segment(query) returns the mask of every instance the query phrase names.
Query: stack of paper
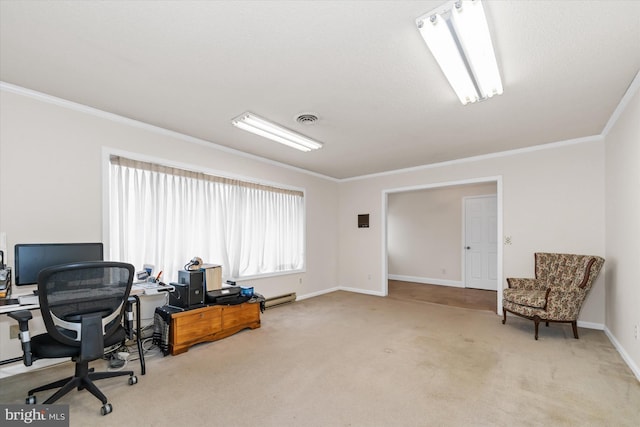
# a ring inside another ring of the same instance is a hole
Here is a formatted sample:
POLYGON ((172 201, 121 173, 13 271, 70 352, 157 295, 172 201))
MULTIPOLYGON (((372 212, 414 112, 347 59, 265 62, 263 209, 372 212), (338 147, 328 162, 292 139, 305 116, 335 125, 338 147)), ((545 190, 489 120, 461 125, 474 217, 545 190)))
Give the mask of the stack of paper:
POLYGON ((211 291, 221 289, 222 285, 222 281, 221 266, 213 264, 203 264, 202 269, 206 270, 205 271, 205 287, 206 291, 211 291))
POLYGON ((0 269, 0 298, 6 298, 10 295, 11 283, 11 270, 8 268, 4 269, 0 269))

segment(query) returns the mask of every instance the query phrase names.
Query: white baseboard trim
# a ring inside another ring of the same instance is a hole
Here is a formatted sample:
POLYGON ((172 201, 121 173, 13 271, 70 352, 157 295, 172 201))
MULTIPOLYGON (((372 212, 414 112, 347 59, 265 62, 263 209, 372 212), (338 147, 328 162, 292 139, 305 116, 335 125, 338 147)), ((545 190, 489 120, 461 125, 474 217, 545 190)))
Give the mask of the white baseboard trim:
POLYGON ((70 362, 71 358, 58 358, 54 359, 40 359, 36 361, 30 366, 25 366, 22 361, 22 360, 11 363, 5 365, 0 368, 0 379, 23 373, 36 371, 42 369, 55 365, 67 362, 70 362))
POLYGON ((370 295, 383 297, 386 296, 383 292, 379 291, 367 290, 356 288, 341 286, 340 286, 335 290, 339 290, 370 295))
POLYGON ((605 328, 604 324, 589 322, 582 321, 578 320, 577 322, 577 326, 580 327, 590 329, 600 330, 604 330, 605 328))
POLYGON ((444 279, 426 278, 422 277, 401 275, 395 275, 389 274, 387 279, 409 282, 437 285, 464 288, 464 283, 461 281, 450 280, 444 279))
POLYGON ((330 293, 335 291, 340 290, 340 287, 332 287, 334 288, 325 289, 320 291, 309 293, 310 294, 300 295, 296 296, 296 300, 302 300, 322 295, 330 293))
POLYGON ((640 367, 635 363, 622 346, 608 328, 605 326, 603 330, 605 334, 609 339, 623 359, 632 371, 640 383, 640 367))
MULTIPOLYGON (((577 322, 577 326, 582 328, 598 330, 604 330, 605 328, 604 324, 591 322, 582 321, 578 320, 577 322)), ((520 317, 510 312, 507 312, 507 316, 520 317)), ((545 321, 543 320, 540 322, 542 323, 545 321)))

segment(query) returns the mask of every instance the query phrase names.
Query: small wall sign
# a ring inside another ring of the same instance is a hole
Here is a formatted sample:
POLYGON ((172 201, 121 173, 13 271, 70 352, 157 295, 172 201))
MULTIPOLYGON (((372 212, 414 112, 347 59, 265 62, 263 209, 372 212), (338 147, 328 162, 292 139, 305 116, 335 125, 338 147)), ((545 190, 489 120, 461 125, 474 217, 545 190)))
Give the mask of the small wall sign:
POLYGON ((369 214, 359 214, 358 217, 358 228, 369 228, 369 214))

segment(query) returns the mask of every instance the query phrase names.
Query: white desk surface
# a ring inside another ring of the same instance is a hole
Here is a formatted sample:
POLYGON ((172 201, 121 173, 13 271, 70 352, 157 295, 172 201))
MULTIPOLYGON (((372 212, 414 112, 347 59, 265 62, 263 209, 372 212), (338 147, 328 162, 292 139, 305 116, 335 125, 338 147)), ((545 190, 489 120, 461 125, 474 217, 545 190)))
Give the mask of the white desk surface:
MULTIPOLYGON (((175 290, 175 287, 170 285, 163 286, 156 283, 145 282, 133 283, 130 294, 131 296, 152 295, 157 294, 160 292, 170 292, 175 290)), ((39 303, 33 304, 24 304, 0 305, 0 314, 3 314, 20 310, 28 310, 39 309, 39 303)), ((13 286, 11 295, 9 299, 17 299, 21 296, 25 296, 34 295, 32 290, 30 287, 28 290, 16 289, 17 287, 13 286)))
POLYGON ((147 282, 137 282, 132 285, 130 295, 144 295, 142 294, 151 295, 156 294, 160 292, 171 292, 175 290, 175 287, 171 285, 161 285, 157 283, 147 282))
MULTIPOLYGON (((39 303, 34 304, 22 305, 17 304, 13 305, 4 305, 0 306, 0 314, 2 314, 24 309, 26 310, 39 309, 39 303)), ((8 299, 17 299, 21 296, 26 296, 33 295, 33 287, 29 286, 24 289, 15 285, 12 285, 11 293, 8 299)))

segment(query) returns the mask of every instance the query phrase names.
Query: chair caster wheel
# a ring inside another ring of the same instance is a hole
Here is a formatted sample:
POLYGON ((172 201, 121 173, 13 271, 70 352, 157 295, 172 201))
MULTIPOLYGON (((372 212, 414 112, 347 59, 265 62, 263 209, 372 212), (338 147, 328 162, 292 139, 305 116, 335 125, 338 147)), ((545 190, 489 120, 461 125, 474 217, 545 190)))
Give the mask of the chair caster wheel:
POLYGON ((101 414, 104 416, 112 412, 112 405, 109 403, 105 403, 101 408, 101 414))
POLYGON ((29 405, 29 404, 34 405, 36 404, 36 396, 32 395, 31 395, 26 398, 25 403, 29 405))
POLYGON ((136 375, 129 377, 128 382, 129 385, 132 385, 137 384, 138 380, 136 375))

